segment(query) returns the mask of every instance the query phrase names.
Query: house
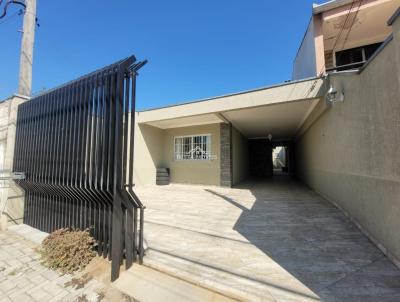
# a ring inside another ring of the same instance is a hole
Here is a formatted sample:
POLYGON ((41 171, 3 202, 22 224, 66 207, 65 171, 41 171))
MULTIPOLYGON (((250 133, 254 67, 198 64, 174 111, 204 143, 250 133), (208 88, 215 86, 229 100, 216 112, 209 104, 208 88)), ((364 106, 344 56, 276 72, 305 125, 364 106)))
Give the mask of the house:
MULTIPOLYGON (((92 227, 92 213, 106 209, 111 215, 96 216, 94 229, 109 229, 104 239, 97 233, 106 253, 110 252, 108 239, 121 249, 114 253, 114 273, 118 271, 123 251, 138 251, 143 257, 143 249, 127 249, 123 244, 137 238, 133 231, 140 225, 139 241, 143 242, 144 206, 132 190, 132 163, 136 186, 157 196, 160 207, 167 205, 164 217, 176 219, 168 207, 179 195, 181 204, 187 203, 193 190, 209 193, 193 199, 195 206, 182 209, 187 212, 196 211, 199 203, 219 214, 213 218, 217 221, 225 212, 214 205, 212 195, 237 207, 240 217, 234 216, 234 226, 249 237, 259 234, 247 228, 248 223, 266 230, 265 217, 258 214, 271 211, 270 204, 263 202, 271 195, 272 202, 281 197, 264 190, 261 197, 245 195, 257 201, 248 209, 216 191, 237 193, 236 189, 183 186, 187 192, 166 197, 169 189, 173 191, 176 187, 150 187, 157 184, 178 183, 234 187, 247 178, 270 178, 276 173, 294 176, 345 212, 384 253, 400 267, 400 203, 400 130, 399 126, 400 64, 400 0, 368 0, 361 1, 335 0, 319 5, 314 5, 311 19, 293 64, 292 80, 276 85, 159 108, 135 112, 135 124, 123 108, 130 108, 134 93, 121 93, 122 89, 129 91, 129 85, 123 85, 123 78, 134 75, 144 62, 137 63, 133 56, 95 72, 106 77, 104 82, 96 82, 95 89, 106 91, 104 100, 116 106, 102 106, 103 94, 95 94, 95 101, 85 96, 96 77, 91 74, 34 98, 29 106, 18 107, 32 108, 39 102, 38 110, 26 110, 17 117, 17 106, 30 98, 16 95, 0 105, 0 115, 9 117, 0 130, 0 168, 16 172, 26 172, 27 199, 16 185, 2 196, 1 208, 6 210, 10 221, 27 223, 46 231, 65 226, 92 227), (56 110, 58 118, 30 118, 32 113, 39 115, 50 104, 63 104, 63 110, 56 110), (36 155, 61 168, 49 177, 44 177, 36 155), (43 133, 52 133, 54 150, 51 157, 37 150, 45 149, 43 133), (98 144, 105 146, 107 156, 98 157, 98 144), (125 217, 135 221, 131 227, 122 228, 125 217), (68 89, 80 97, 72 98, 59 90, 68 89), (71 121, 82 117, 84 122, 77 127, 71 121), (134 202, 122 204, 128 193, 134 202), (81 102, 84 106, 71 105, 70 99, 81 102), (86 215, 69 215, 78 209, 86 215), (26 134, 27 141, 17 135, 18 131, 26 134), (102 107, 103 119, 96 108, 102 107), (130 139, 133 134, 135 138, 134 145, 130 139), (28 148, 17 147, 27 143, 28 148)), ((336 244, 336 229, 347 226, 323 222, 318 214, 309 218, 314 222, 298 232, 312 232, 318 224, 328 224, 317 235, 325 240, 325 230, 332 230, 332 244, 336 244)), ((297 200, 296 190, 290 192, 296 202, 310 196, 321 199, 319 195, 304 189, 308 193, 297 200)), ((203 223, 207 210, 186 219, 190 222, 195 216, 203 223)), ((282 225, 300 215, 294 207, 294 215, 283 220, 282 225)), ((278 232, 271 247, 281 240, 278 232)), ((181 227, 172 228, 179 238, 181 227)), ((175 250, 177 240, 168 239, 175 250)), ((279 189, 284 193, 292 188, 284 186, 279 189)), ((345 234, 341 239, 345 241, 354 234, 345 234)), ((351 253, 351 260, 364 264, 351 253)), ((272 182, 260 182, 263 188, 272 182)), ((160 217, 156 212, 153 225, 160 217)), ((154 208, 146 212, 154 215, 154 208)), ((153 232, 158 239, 160 233, 153 232)))
POLYGON ((311 19, 293 64, 293 80, 273 86, 200 100, 181 104, 137 112, 137 153, 136 167, 138 184, 151 184, 156 182, 156 168, 169 168, 171 182, 230 186, 239 182, 250 175, 261 176, 270 176, 272 172, 272 147, 280 145, 287 146, 289 173, 295 174, 294 146, 316 115, 317 110, 323 105, 329 79, 346 77, 349 71, 355 72, 369 61, 391 35, 392 27, 386 23, 400 5, 400 0, 380 0, 366 1, 337 0, 313 6, 311 19))
POLYGON ((164 107, 136 112, 135 143, 135 173, 137 185, 156 185, 157 169, 162 169, 162 183, 182 183, 224 186, 234 186, 248 177, 269 177, 273 175, 272 151, 276 146, 285 147, 287 173, 295 176, 347 213, 382 250, 400 266, 400 241, 398 236, 400 208, 400 161, 398 155, 400 151, 400 130, 399 126, 400 106, 400 41, 399 0, 372 0, 366 1, 336 0, 313 6, 311 19, 293 64, 293 80, 277 85, 164 107))

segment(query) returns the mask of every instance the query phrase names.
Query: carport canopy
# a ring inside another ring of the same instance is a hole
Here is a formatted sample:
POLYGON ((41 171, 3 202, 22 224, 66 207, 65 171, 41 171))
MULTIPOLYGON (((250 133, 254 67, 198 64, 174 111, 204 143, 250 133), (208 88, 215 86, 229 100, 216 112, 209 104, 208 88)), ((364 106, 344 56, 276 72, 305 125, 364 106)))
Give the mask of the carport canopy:
POLYGON ((181 104, 138 112, 137 118, 138 124, 147 124, 162 129, 176 128, 217 123, 230 123, 247 138, 262 138, 272 134, 273 140, 290 140, 300 133, 303 126, 316 106, 325 107, 323 100, 325 84, 323 78, 314 78, 292 82, 286 82, 282 84, 258 89, 181 104))

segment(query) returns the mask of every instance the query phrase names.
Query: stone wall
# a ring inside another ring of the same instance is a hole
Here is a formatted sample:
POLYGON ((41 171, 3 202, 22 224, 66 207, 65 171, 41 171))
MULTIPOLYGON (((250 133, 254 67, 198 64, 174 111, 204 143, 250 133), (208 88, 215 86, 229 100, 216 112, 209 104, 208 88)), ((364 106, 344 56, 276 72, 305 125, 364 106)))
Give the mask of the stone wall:
POLYGON ((222 123, 220 126, 220 186, 226 186, 231 187, 233 183, 232 159, 232 124, 222 123))
POLYGON ((248 143, 248 139, 234 127, 232 127, 232 153, 233 185, 235 185, 239 183, 248 177, 249 173, 249 164, 248 143))

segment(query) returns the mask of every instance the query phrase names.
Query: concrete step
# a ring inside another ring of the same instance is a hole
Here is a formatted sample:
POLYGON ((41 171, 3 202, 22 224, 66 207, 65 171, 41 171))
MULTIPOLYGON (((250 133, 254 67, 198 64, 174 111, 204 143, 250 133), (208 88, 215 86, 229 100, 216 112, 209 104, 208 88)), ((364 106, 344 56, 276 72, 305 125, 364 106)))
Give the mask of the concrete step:
POLYGON ((200 263, 194 263, 190 261, 161 252, 152 250, 148 250, 143 264, 148 267, 187 282, 220 294, 233 300, 242 301, 261 301, 276 302, 269 294, 264 297, 257 295, 257 293, 246 292, 238 288, 235 288, 235 281, 237 281, 237 277, 222 271, 216 270, 200 263), (222 282, 217 281, 213 276, 218 276, 222 282))
POLYGON ((169 185, 170 181, 169 183, 169 180, 156 180, 156 184, 159 185, 169 185))
POLYGON ((156 177, 156 184, 159 185, 168 185, 170 182, 170 178, 169 173, 167 168, 157 168, 156 177))
POLYGON ((311 291, 270 258, 264 255, 259 250, 255 250, 251 243, 235 238, 223 237, 203 231, 183 228, 179 226, 161 224, 148 221, 145 226, 149 248, 144 259, 144 265, 192 283, 237 300, 244 301, 272 301, 276 302, 299 301, 318 301, 318 297, 311 291), (265 267, 265 274, 254 274, 252 266, 265 267), (285 287, 280 286, 285 283, 285 287))
POLYGON ((159 172, 157 171, 156 175, 159 176, 168 176, 169 178, 169 173, 167 171, 163 171, 159 172))
POLYGON ((217 302, 229 302, 233 300, 222 295, 175 277, 145 266, 134 264, 129 270, 122 272, 120 276, 113 284, 115 288, 129 296, 133 297, 139 301, 144 302, 157 302, 161 301, 166 302, 217 302))

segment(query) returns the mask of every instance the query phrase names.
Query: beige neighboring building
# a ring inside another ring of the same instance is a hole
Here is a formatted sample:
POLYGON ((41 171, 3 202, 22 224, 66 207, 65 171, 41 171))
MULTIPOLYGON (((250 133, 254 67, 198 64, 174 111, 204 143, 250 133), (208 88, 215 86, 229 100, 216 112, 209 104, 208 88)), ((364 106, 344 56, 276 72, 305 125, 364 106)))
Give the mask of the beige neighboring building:
POLYGON ((312 16, 294 61, 293 68, 293 79, 299 79, 323 75, 331 71, 339 71, 358 68, 366 63, 392 32, 391 27, 387 25, 387 21, 400 5, 400 1, 394 0, 365 0, 361 1, 345 0, 334 0, 319 5, 313 4, 312 16))
POLYGON ((311 19, 293 65, 293 80, 278 85, 165 107, 136 112, 135 145, 135 172, 137 185, 147 185, 175 183, 203 184, 221 186, 233 186, 248 177, 268 177, 273 175, 272 151, 275 146, 284 146, 286 151, 286 172, 295 176, 346 212, 383 251, 399 264, 400 258, 400 130, 400 23, 399 12, 400 0, 377 0, 361 1, 336 0, 313 6, 311 19))

